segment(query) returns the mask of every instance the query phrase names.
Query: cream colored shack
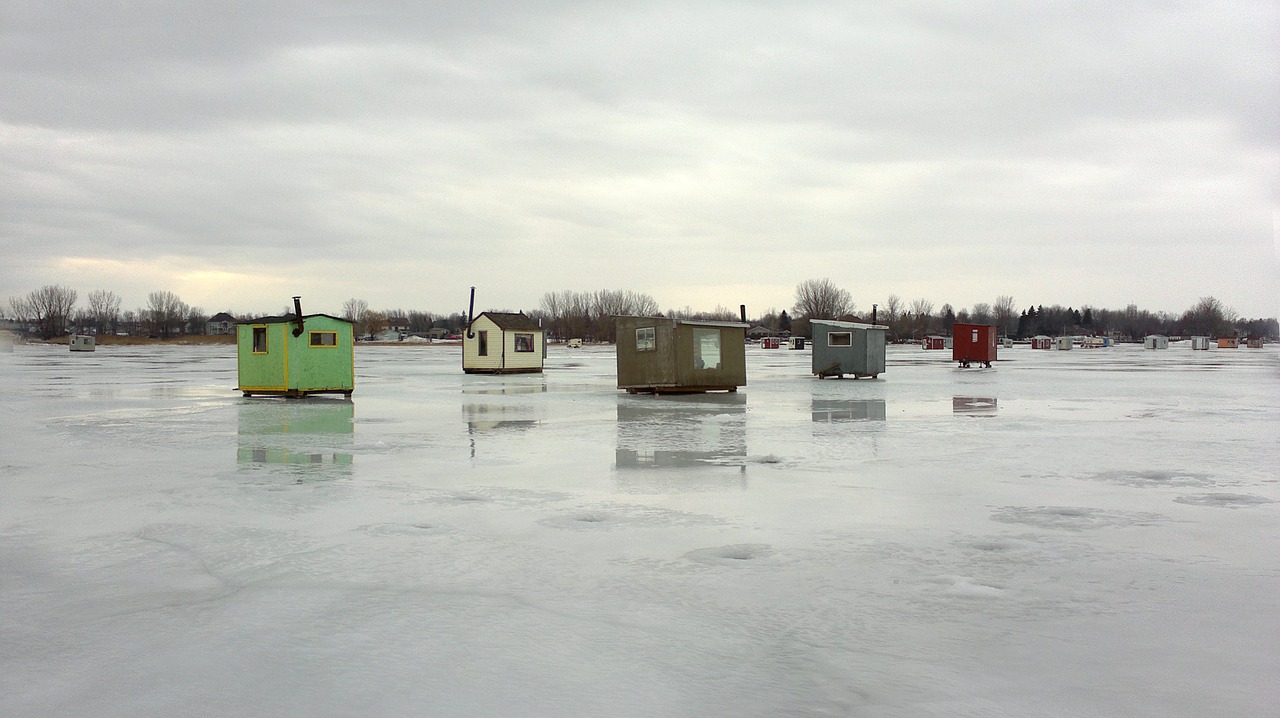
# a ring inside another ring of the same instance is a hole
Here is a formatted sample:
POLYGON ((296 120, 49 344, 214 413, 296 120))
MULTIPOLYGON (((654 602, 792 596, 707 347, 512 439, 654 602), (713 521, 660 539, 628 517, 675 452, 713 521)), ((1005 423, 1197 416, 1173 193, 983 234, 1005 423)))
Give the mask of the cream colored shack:
POLYGON ((468 325, 463 338, 463 368, 465 373, 538 373, 543 371, 545 352, 545 333, 537 322, 522 313, 483 312, 468 325))

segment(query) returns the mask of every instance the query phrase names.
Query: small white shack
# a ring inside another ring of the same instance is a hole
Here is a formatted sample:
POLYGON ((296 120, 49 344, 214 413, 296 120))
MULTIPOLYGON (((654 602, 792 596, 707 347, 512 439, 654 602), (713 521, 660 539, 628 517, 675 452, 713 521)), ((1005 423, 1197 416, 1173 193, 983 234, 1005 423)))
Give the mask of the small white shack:
POLYGON ((75 334, 70 337, 69 344, 70 351, 75 352, 93 352, 96 348, 95 338, 90 335, 75 334))
POLYGON ((1193 336, 1190 341, 1191 341, 1191 350, 1210 350, 1210 338, 1206 336, 1193 336))
POLYGON ((1163 349, 1168 349, 1169 343, 1168 337, 1163 335, 1149 335, 1144 338, 1144 349, 1150 349, 1154 350, 1163 349))
POLYGON ((1058 350, 1072 350, 1074 343, 1074 338, 1071 336, 1061 336, 1054 338, 1054 347, 1058 350))
POLYGON ((522 313, 483 312, 469 323, 463 336, 463 368, 465 373, 485 373, 494 374, 517 373, 542 373, 546 351, 544 330, 536 321, 522 313))

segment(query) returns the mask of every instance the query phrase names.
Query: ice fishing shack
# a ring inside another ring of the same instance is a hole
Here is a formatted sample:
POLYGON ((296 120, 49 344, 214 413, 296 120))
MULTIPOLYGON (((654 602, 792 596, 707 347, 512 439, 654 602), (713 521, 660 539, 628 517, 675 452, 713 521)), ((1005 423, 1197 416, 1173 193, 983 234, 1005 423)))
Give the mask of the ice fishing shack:
POLYGON ((325 314, 302 315, 299 297, 294 297, 294 314, 240 320, 236 326, 237 348, 238 388, 245 396, 266 395, 301 397, 313 394, 340 393, 349 398, 354 389, 354 331, 351 321, 325 314))
POLYGON ((1149 335, 1144 338, 1144 349, 1158 350, 1161 349, 1168 349, 1169 345, 1169 337, 1162 335, 1149 335))
POLYGON ((1192 336, 1190 342, 1191 350, 1210 350, 1210 341, 1208 336, 1192 336))
POLYGON ((522 313, 483 312, 469 323, 463 337, 463 368, 466 373, 504 374, 509 373, 538 373, 543 371, 545 352, 545 333, 535 320, 522 313))
POLYGON ((716 391, 734 392, 746 383, 745 334, 748 324, 741 322, 681 320, 661 317, 615 316, 616 335, 617 387, 632 393, 690 393, 716 391))
POLYGON ((961 367, 968 367, 974 362, 980 363, 985 367, 990 367, 992 362, 997 359, 998 328, 993 325, 955 323, 952 330, 953 348, 953 360, 958 361, 961 367))
POLYGON ((95 337, 91 335, 79 334, 72 334, 69 339, 69 351, 74 352, 91 352, 95 351, 96 347, 95 337))
POLYGON ((851 376, 855 378, 866 377, 875 378, 885 371, 886 341, 887 326, 829 320, 812 319, 810 323, 812 334, 812 373, 821 378, 851 376))
POLYGON ((542 373, 546 352, 545 332, 538 322, 523 313, 494 312, 488 311, 473 317, 476 287, 472 287, 467 315, 468 321, 463 336, 463 369, 466 374, 542 373))

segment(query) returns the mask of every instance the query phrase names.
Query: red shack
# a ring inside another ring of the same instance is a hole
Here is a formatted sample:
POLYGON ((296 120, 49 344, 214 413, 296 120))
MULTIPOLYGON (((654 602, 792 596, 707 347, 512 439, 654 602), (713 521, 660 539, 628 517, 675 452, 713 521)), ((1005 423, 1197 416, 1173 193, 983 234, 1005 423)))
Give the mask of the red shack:
POLYGON ((961 367, 969 367, 972 362, 979 362, 985 367, 990 367, 997 357, 998 330, 997 326, 955 323, 953 329, 953 359, 959 362, 961 367))

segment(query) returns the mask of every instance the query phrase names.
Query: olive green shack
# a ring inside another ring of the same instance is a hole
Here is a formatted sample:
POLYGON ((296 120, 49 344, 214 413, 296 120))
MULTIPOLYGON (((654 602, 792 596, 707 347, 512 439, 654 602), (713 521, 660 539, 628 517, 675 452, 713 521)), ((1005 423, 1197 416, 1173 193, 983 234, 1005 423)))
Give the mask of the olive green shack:
POLYGON ((299 300, 294 297, 295 314, 244 320, 237 323, 237 361, 239 389, 245 396, 264 395, 303 397, 311 394, 340 393, 349 398, 354 389, 354 333, 351 321, 324 314, 302 315, 299 300))
POLYGON ((738 387, 746 385, 745 333, 748 327, 747 323, 681 320, 659 317, 616 316, 617 387, 632 393, 690 393, 716 391, 736 392, 738 387))

